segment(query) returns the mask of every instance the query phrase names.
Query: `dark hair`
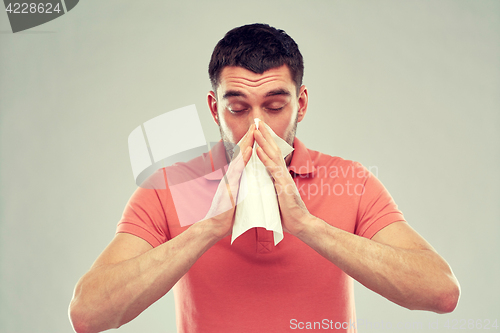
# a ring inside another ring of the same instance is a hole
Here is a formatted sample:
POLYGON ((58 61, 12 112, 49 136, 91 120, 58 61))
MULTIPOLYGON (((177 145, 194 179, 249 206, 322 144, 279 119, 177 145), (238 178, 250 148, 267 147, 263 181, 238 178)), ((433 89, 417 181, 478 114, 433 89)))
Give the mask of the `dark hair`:
POLYGON ((209 65, 209 75, 213 89, 215 92, 219 83, 220 74, 225 66, 237 66, 242 67, 256 73, 261 74, 267 70, 285 65, 289 68, 292 79, 295 83, 298 90, 302 84, 303 70, 303 59, 296 43, 285 31, 274 28, 266 24, 252 24, 235 28, 229 31, 217 44, 214 49, 209 65))

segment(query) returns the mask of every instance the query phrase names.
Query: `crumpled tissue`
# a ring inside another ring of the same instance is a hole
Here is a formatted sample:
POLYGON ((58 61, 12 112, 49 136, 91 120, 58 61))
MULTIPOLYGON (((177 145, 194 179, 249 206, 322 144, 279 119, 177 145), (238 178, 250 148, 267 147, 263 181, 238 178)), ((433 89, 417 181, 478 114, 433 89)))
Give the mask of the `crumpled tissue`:
MULTIPOLYGON (((238 197, 232 233, 231 245, 235 239, 251 228, 260 227, 273 231, 274 245, 276 245, 284 238, 277 196, 273 181, 265 166, 259 158, 256 152, 257 142, 254 142, 253 151, 250 159, 246 166, 242 175, 238 192, 238 197), (240 202, 240 197, 244 198, 240 202), (241 192, 245 194, 240 196, 241 192)), ((275 134, 269 126, 265 126, 280 149, 284 158, 294 150, 288 143, 275 134)), ((260 118, 254 120, 258 130, 260 118)))

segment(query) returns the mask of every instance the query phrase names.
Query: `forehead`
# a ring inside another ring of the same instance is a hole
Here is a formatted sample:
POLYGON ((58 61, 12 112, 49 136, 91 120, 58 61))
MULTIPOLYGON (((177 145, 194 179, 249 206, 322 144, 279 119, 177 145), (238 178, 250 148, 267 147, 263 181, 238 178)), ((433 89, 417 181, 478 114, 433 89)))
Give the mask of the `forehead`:
POLYGON ((283 66, 270 69, 261 74, 255 73, 242 67, 234 66, 228 66, 223 68, 220 75, 220 82, 218 90, 222 90, 222 92, 229 90, 246 90, 261 91, 270 90, 278 88, 288 88, 292 91, 295 84, 291 77, 290 71, 287 65, 283 65, 283 66))

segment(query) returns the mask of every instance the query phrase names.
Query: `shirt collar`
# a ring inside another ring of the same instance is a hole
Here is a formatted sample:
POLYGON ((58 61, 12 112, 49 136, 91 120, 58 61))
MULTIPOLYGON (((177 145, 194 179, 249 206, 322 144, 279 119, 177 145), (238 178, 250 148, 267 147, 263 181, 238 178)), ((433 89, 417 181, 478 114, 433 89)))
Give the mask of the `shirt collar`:
POLYGON ((309 174, 314 173, 315 169, 314 165, 308 150, 304 144, 296 137, 295 137, 293 145, 294 149, 291 162, 288 168, 291 171, 296 174, 305 175, 309 174))
POLYGON ((205 169, 206 171, 204 177, 208 180, 221 180, 223 175, 222 169, 226 171, 228 165, 227 161, 225 148, 222 140, 214 145, 208 153, 205 159, 205 169))

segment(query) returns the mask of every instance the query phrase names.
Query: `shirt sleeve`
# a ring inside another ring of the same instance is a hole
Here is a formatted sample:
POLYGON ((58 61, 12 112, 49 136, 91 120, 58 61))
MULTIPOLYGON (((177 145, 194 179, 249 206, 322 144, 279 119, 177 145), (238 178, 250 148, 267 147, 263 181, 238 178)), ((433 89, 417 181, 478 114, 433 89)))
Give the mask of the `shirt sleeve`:
POLYGON ((363 188, 363 192, 360 198, 358 209, 356 229, 355 233, 360 236, 365 237, 370 239, 379 231, 393 222, 405 221, 403 214, 398 208, 392 197, 384 186, 372 173, 365 169, 367 174, 367 175, 363 188))
POLYGON ((138 187, 128 202, 124 210, 122 217, 117 226, 117 233, 128 233, 144 239, 151 245, 155 247, 171 239, 164 207, 168 190, 164 189, 153 189, 138 187))

